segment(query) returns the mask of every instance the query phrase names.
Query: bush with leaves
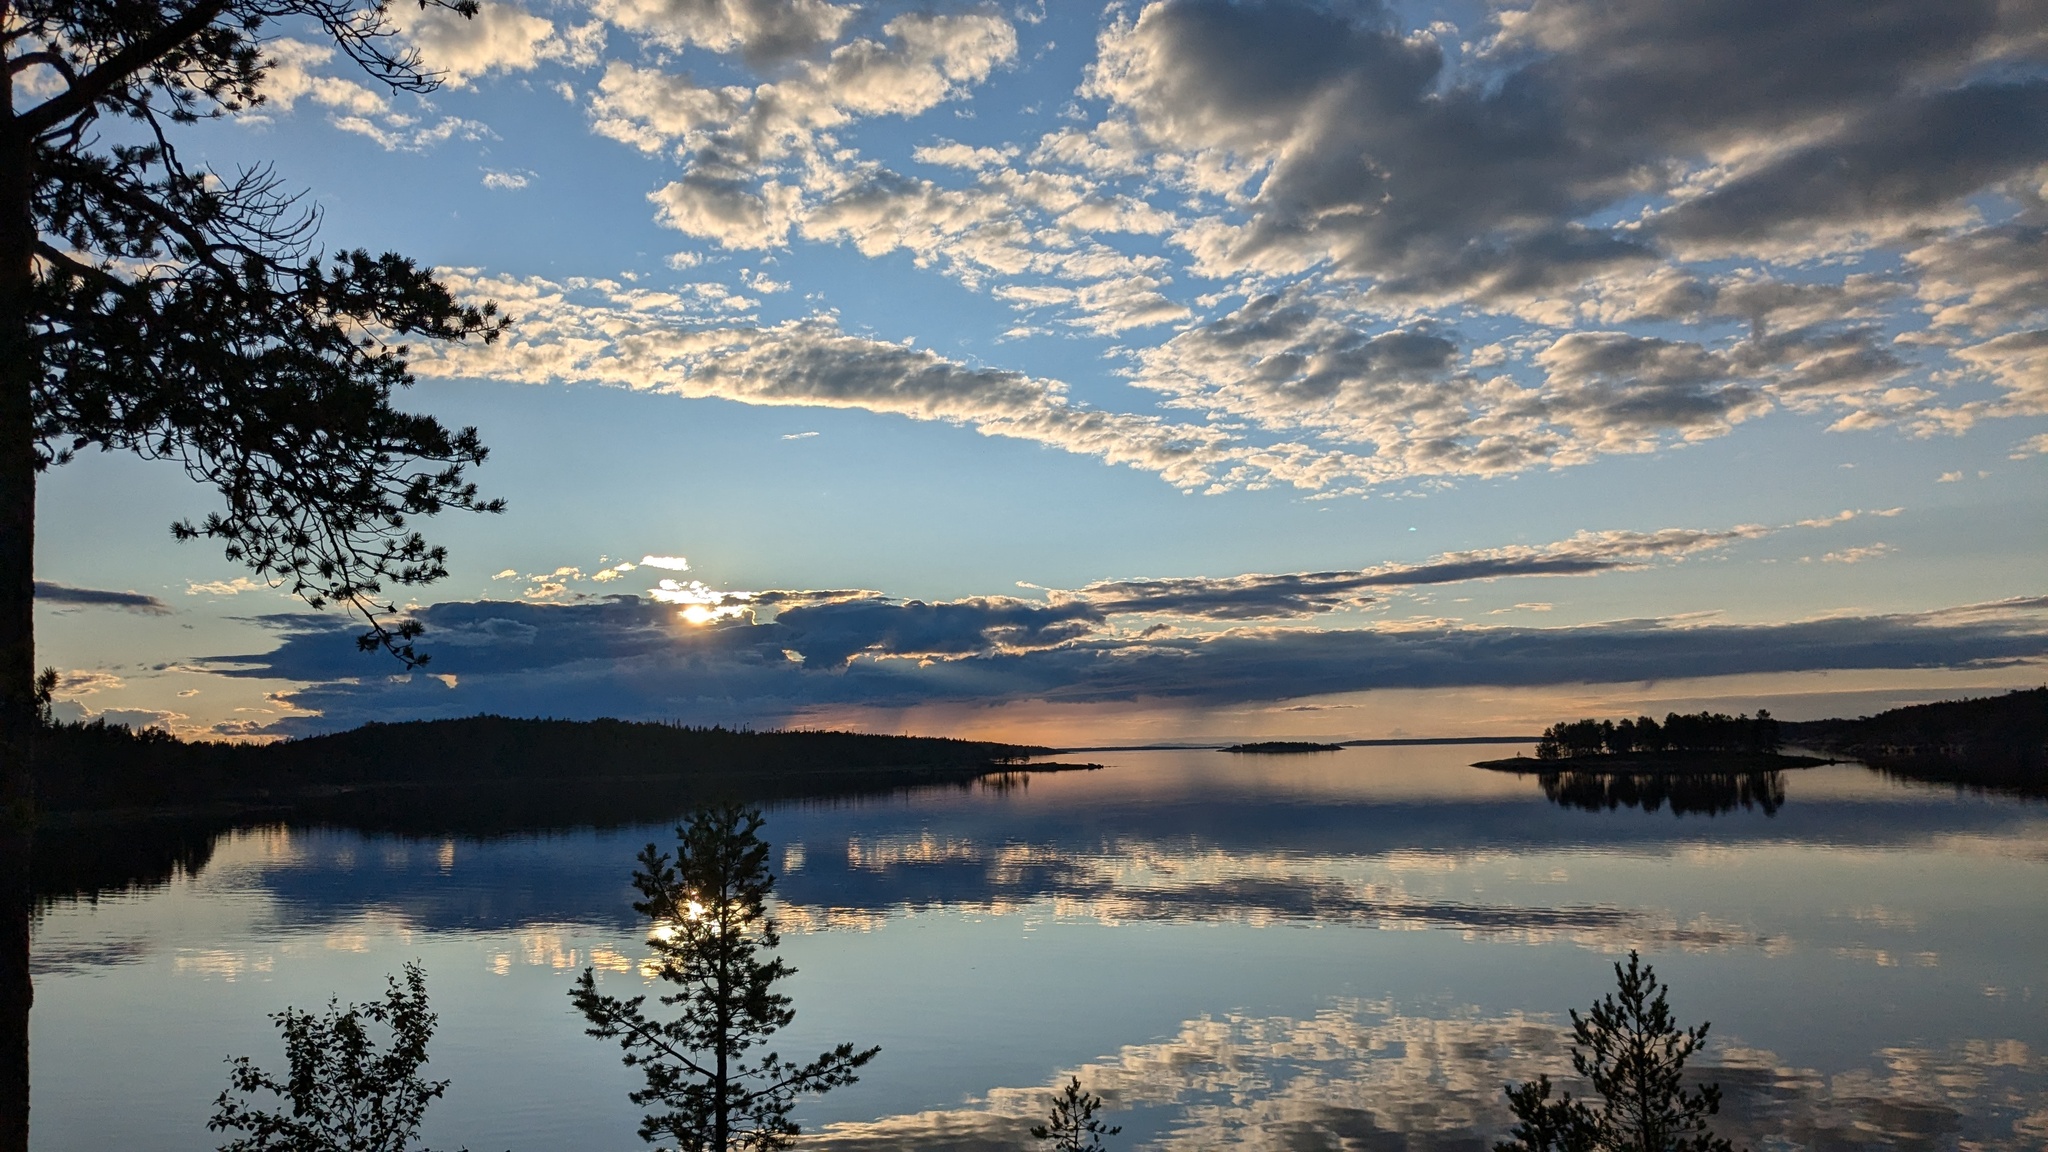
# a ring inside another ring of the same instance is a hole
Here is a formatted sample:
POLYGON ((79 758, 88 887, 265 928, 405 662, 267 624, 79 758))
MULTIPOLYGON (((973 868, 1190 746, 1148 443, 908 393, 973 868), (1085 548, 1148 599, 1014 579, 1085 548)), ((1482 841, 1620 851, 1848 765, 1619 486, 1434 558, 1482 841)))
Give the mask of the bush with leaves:
POLYGON ((1598 1109, 1563 1092, 1554 1101, 1548 1075, 1506 1090, 1517 1122, 1509 1140, 1497 1143, 1494 1152, 1734 1152, 1730 1142, 1713 1134, 1707 1120, 1719 1111, 1720 1091, 1716 1084, 1689 1091, 1682 1084, 1686 1061, 1702 1047, 1710 1025, 1680 1030, 1673 1019, 1664 988, 1632 949, 1626 968, 1616 963, 1617 992, 1606 996, 1583 1017, 1573 1009, 1572 1064, 1604 1101, 1598 1109))
POLYGON ((1052 1110, 1047 1123, 1033 1126, 1029 1131, 1034 1139, 1052 1141, 1053 1152, 1104 1152, 1102 1137, 1121 1133, 1121 1126, 1106 1125, 1094 1117, 1104 1102, 1098 1097, 1082 1091, 1077 1077, 1072 1077, 1064 1090, 1054 1097, 1052 1110))
POLYGON ((222 1152, 412 1152, 426 1107, 446 1091, 449 1081, 427 1081, 420 1074, 437 1018, 428 1007, 423 969, 408 963, 402 983, 390 977, 384 1000, 342 1008, 333 1000, 321 1015, 288 1008, 271 1016, 284 1037, 289 1071, 281 1081, 243 1057, 231 1059, 230 1088, 219 1095, 208 1129, 243 1134, 220 1147, 222 1152), (278 1102, 269 1108, 259 1102, 264 1095, 278 1102), (388 1034, 388 1045, 380 1046, 377 1033, 388 1034))
POLYGON ((757 836, 764 819, 758 810, 731 804, 698 810, 678 832, 674 859, 651 843, 641 852, 632 883, 645 898, 632 906, 654 922, 648 943, 655 953, 657 977, 679 989, 658 999, 680 1015, 661 1021, 645 1014, 645 995, 624 999, 599 992, 592 969, 585 969, 570 995, 589 1023, 590 1036, 619 1041, 626 1065, 642 1069, 646 1087, 628 1094, 634 1104, 659 1108, 643 1117, 638 1134, 651 1143, 666 1136, 685 1152, 788 1148, 800 1129, 788 1116, 798 1095, 822 1092, 857 1081, 856 1071, 880 1052, 843 1043, 802 1065, 788 1063, 771 1051, 753 1060, 748 1054, 795 1018, 791 1000, 773 987, 795 971, 773 955, 780 937, 765 904, 776 880, 767 865, 769 845, 757 836))

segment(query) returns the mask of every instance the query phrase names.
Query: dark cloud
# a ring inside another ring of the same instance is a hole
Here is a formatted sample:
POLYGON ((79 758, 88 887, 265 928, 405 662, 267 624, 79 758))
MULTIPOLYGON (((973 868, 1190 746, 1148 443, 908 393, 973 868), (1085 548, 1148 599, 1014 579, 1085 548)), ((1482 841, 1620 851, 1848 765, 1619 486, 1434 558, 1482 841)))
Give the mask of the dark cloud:
POLYGON ((1223 150, 1267 161, 1243 226, 1190 240, 1199 255, 1218 267, 1235 262, 1300 267, 1324 261, 1376 281, 1381 292, 1504 300, 1552 292, 1619 265, 1654 259, 1659 241, 1733 246, 1806 234, 1816 225, 1895 224, 1955 205, 2048 156, 2048 83, 2024 73, 2041 65, 2043 13, 2037 6, 1970 0, 1933 6, 1917 0, 1624 0, 1595 4, 1547 0, 1499 15, 1499 35, 1479 50, 1450 55, 1447 36, 1406 32, 1384 6, 1166 0, 1109 36, 1093 88, 1130 116, 1148 140, 1169 151, 1223 150), (1675 193, 1708 162, 1735 175, 1665 212, 1648 231, 1614 208, 1675 193))
POLYGON ((1049 648, 1088 635, 1104 616, 1094 605, 1078 602, 1050 606, 1011 598, 977 598, 942 603, 898 602, 875 599, 851 600, 784 609, 774 623, 786 633, 788 651, 800 652, 806 665, 839 666, 857 655, 870 652, 881 656, 947 659, 1001 652, 1018 652, 1049 648))
POLYGON ((1761 240, 1808 239, 1812 228, 1868 226, 1890 231, 2048 159, 2048 81, 1972 85, 1874 109, 1852 131, 1778 158, 1666 213, 1655 225, 1657 233, 1679 242, 1740 251, 1761 240))
POLYGON ((1569 413, 1575 422, 1604 429, 1639 431, 1721 425, 1758 404, 1759 394, 1748 385, 1729 382, 1730 368, 1725 358, 1694 343, 1603 332, 1567 334, 1538 356, 1553 390, 1545 405, 1557 413, 1569 413))
POLYGON ((48 581, 34 581, 34 598, 44 603, 112 607, 148 615, 168 615, 172 611, 166 602, 154 596, 130 591, 116 591, 76 587, 48 581))
POLYGON ((1243 628, 1217 634, 1134 637, 1086 628, 1099 609, 1085 603, 1045 606, 994 599, 931 604, 872 601, 787 612, 771 623, 682 624, 671 607, 622 599, 586 604, 450 603, 422 609, 438 676, 367 677, 346 622, 311 616, 273 617, 283 636, 275 652, 218 661, 224 674, 295 679, 309 683, 292 701, 323 716, 282 722, 286 731, 331 730, 375 718, 466 715, 486 711, 519 715, 648 717, 777 723, 824 705, 902 707, 931 702, 995 703, 1026 698, 1095 704, 1163 698, 1216 706, 1378 688, 1553 685, 1835 669, 1917 669, 2000 664, 2048 657, 2048 598, 1917 614, 1847 617, 1773 624, 1715 624, 1646 620, 1555 628, 1481 628, 1456 623, 1414 628, 1243 628))
POLYGON ((1684 554, 1766 534, 1767 528, 1746 526, 1726 530, 1668 529, 1657 532, 1587 532, 1545 547, 1520 547, 1445 554, 1423 564, 1382 566, 1352 571, 1099 581, 1074 591, 1055 590, 1050 595, 1056 603, 1084 602, 1106 614, 1159 614, 1213 620, 1249 620, 1300 617, 1371 603, 1371 589, 1414 587, 1513 577, 1584 575, 1642 565, 1654 557, 1684 554))

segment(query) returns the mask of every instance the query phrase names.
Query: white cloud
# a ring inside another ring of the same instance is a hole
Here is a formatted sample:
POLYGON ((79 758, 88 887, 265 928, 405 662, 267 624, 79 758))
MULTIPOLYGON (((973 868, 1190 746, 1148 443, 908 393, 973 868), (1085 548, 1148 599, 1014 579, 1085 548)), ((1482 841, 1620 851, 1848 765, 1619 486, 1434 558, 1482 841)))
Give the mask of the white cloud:
POLYGON ((483 122, 447 115, 427 125, 410 116, 391 113, 376 119, 363 116, 335 116, 329 121, 340 130, 368 138, 387 151, 421 152, 455 138, 472 141, 494 137, 495 133, 483 122))
POLYGON ((1015 31, 1007 21, 990 13, 933 14, 912 13, 896 17, 881 28, 886 40, 860 38, 838 45, 825 58, 794 63, 786 77, 756 86, 705 87, 687 75, 667 73, 615 61, 608 65, 592 104, 595 131, 649 151, 671 148, 699 156, 714 177, 751 176, 764 163, 813 152, 820 134, 868 117, 914 116, 961 94, 1016 54, 1015 31))
POLYGON ((1160 473, 1184 487, 1242 482, 1257 475, 1312 487, 1348 466, 1343 457, 1293 444, 1231 447, 1229 431, 1191 424, 1172 424, 1156 417, 1082 409, 1068 401, 1063 385, 1014 372, 966 366, 923 349, 847 334, 822 317, 755 328, 706 323, 678 299, 648 304, 649 293, 604 282, 569 285, 533 279, 491 279, 448 273, 448 283, 464 294, 495 298, 522 317, 520 328, 495 346, 419 347, 414 365, 422 374, 507 379, 538 383, 561 379, 592 380, 687 397, 713 397, 753 404, 850 408, 970 425, 983 433, 1030 440, 1160 473))
POLYGON ((651 555, 642 556, 639 565, 675 571, 688 571, 690 566, 686 558, 679 556, 651 555))
POLYGON ((359 116, 377 115, 388 110, 388 101, 370 89, 352 81, 319 74, 312 70, 332 61, 336 53, 331 47, 312 44, 289 38, 278 38, 264 46, 269 69, 264 88, 263 110, 290 113, 300 99, 308 99, 327 108, 359 116))
POLYGON ((610 23, 660 45, 677 48, 695 46, 721 53, 738 53, 762 65, 809 55, 835 40, 858 11, 854 5, 835 5, 822 0, 597 0, 592 9, 610 23))
POLYGON ((271 590, 271 585, 238 575, 230 580, 205 582, 188 582, 187 595, 236 596, 245 592, 266 591, 271 590))
POLYGON ((335 49, 285 37, 268 42, 263 48, 270 68, 263 88, 264 102, 242 118, 253 123, 266 122, 271 113, 292 113, 300 100, 308 100, 330 111, 329 123, 339 130, 369 138, 388 151, 422 151, 455 138, 477 140, 492 136, 487 124, 450 115, 431 120, 396 109, 386 97, 361 84, 314 71, 335 63, 335 49))
POLYGON ((60 674, 54 690, 56 695, 67 698, 74 698, 92 695, 102 691, 113 691, 125 687, 125 682, 117 675, 101 670, 72 669, 60 674))
POLYGON ((474 16, 466 17, 450 9, 393 4, 388 10, 404 36, 418 46, 423 67, 440 74, 445 84, 461 89, 486 74, 532 70, 541 59, 565 51, 552 23, 507 0, 485 0, 474 16))
POLYGON ((485 169, 481 182, 485 187, 497 190, 517 190, 527 188, 535 174, 525 171, 514 172, 485 169))

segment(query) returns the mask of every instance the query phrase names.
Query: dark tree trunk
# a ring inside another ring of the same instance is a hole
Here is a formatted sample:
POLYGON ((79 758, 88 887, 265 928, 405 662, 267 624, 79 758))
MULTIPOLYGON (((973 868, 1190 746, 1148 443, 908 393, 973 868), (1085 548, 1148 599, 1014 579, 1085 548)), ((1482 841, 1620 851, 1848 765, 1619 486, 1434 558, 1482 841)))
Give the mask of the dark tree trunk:
POLYGON ((26 1152, 28 1145, 29 1079, 29 1017, 33 988, 29 967, 30 912, 29 853, 35 816, 31 757, 38 721, 33 691, 34 668, 33 573, 36 466, 32 408, 35 368, 29 343, 34 229, 31 207, 33 153, 8 108, 0 105, 0 1152, 26 1152))

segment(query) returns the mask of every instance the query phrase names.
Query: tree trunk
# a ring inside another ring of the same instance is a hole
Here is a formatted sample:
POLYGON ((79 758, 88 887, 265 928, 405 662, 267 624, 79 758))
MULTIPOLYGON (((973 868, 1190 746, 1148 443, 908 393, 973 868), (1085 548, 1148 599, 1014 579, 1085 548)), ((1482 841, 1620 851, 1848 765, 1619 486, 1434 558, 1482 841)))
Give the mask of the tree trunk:
POLYGON ((30 848, 35 816, 31 756, 39 720, 33 694, 34 666, 33 572, 36 464, 31 401, 36 372, 29 338, 34 227, 31 207, 33 152, 8 107, 0 106, 0 1152, 26 1152, 28 1143, 29 1077, 29 1013, 34 991, 29 966, 31 896, 29 874, 30 848))

